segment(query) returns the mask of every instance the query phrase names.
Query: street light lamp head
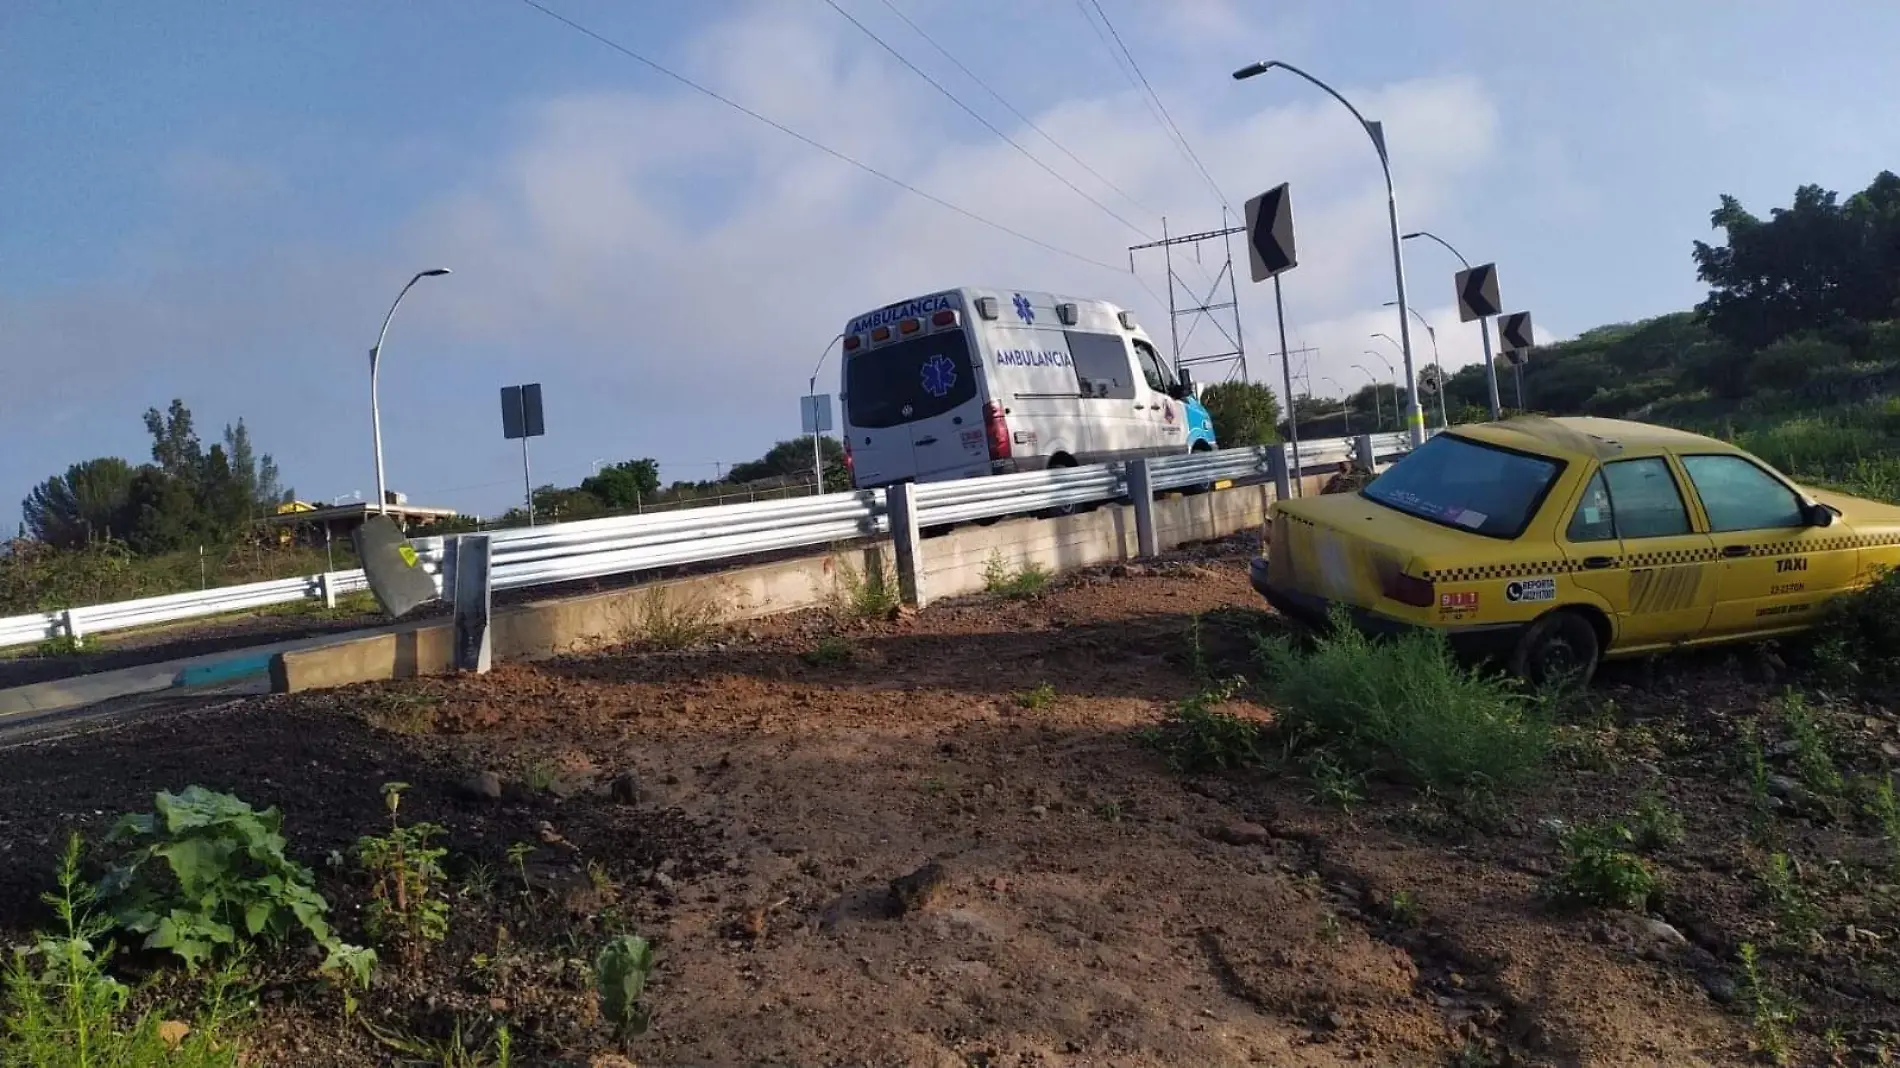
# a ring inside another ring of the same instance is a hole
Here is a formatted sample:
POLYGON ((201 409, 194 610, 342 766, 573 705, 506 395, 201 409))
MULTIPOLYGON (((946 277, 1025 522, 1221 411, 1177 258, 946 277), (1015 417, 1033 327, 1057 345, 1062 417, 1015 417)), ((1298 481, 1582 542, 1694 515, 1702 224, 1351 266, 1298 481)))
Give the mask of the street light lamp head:
POLYGON ((1244 80, 1266 72, 1280 65, 1278 61, 1261 61, 1247 66, 1233 72, 1232 77, 1236 80, 1244 80))
POLYGON ((1408 240, 1427 236, 1422 232, 1418 231, 1402 234, 1402 240, 1408 240))
POLYGON ((451 269, 446 267, 437 267, 419 272, 417 277, 435 277, 448 275, 452 273, 451 269))

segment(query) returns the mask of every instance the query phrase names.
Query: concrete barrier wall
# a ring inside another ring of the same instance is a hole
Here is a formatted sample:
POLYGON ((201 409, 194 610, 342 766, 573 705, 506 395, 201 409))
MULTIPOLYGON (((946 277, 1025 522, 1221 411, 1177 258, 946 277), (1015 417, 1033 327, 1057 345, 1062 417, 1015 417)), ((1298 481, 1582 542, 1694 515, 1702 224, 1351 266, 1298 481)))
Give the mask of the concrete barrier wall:
MULTIPOLYGON (((891 543, 883 541, 847 552, 822 554, 591 595, 529 603, 496 611, 490 632, 494 660, 534 660, 626 644, 669 631, 677 632, 851 601, 855 587, 895 581, 891 543)), ((990 526, 968 526, 920 543, 925 594, 933 599, 982 591, 985 570, 994 558, 1013 569, 1030 562, 1057 574, 1137 556, 1134 508, 1109 504, 1087 514, 1046 520, 1009 520, 990 526)), ((270 665, 274 692, 291 692, 371 681, 449 673, 453 663, 452 625, 445 621, 278 655, 270 665)), ((1154 507, 1158 543, 1162 549, 1259 528, 1274 496, 1272 486, 1249 486, 1157 500, 1154 507)), ((1316 494, 1329 476, 1307 476, 1301 489, 1316 494)))

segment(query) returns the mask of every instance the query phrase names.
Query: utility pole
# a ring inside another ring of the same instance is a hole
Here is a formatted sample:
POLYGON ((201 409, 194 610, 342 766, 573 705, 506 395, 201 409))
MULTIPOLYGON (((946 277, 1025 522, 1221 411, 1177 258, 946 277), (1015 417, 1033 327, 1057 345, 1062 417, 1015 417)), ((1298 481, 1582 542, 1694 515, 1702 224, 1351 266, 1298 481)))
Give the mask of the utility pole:
POLYGON ((1216 230, 1170 237, 1165 216, 1162 221, 1163 240, 1128 247, 1131 274, 1135 269, 1135 252, 1161 248, 1168 279, 1169 320, 1173 362, 1177 371, 1185 367, 1216 364, 1228 367, 1224 380, 1248 381, 1231 241, 1233 235, 1246 233, 1246 226, 1228 227, 1223 207, 1223 226, 1216 230), (1178 274, 1173 260, 1176 247, 1192 247, 1196 261, 1200 262, 1202 244, 1218 241, 1222 260, 1205 293, 1199 293, 1178 274), (1220 338, 1201 350, 1186 349, 1202 319, 1212 323, 1220 338), (1219 291, 1224 281, 1229 292, 1224 300, 1219 299, 1219 291), (1182 332, 1182 320, 1187 320, 1186 332, 1182 332))

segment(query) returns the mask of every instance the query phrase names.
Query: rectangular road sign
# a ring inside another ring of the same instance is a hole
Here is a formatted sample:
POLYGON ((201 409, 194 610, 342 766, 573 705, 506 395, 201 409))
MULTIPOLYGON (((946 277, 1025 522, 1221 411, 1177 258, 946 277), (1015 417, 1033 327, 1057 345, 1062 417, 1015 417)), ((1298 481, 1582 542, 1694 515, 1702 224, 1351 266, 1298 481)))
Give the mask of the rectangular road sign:
POLYGON ((545 436, 545 424, 540 383, 523 384, 501 388, 501 399, 504 435, 506 440, 545 436))
POLYGON ((1455 285, 1461 320, 1467 322, 1499 314, 1502 308, 1495 263, 1487 263, 1458 272, 1455 285))
POLYGON ((832 397, 828 394, 801 396, 801 416, 802 434, 822 434, 832 432, 833 426, 832 397))
POLYGON ((1252 280, 1258 282, 1267 280, 1298 265, 1288 183, 1284 183, 1248 201, 1245 206, 1245 215, 1252 280))

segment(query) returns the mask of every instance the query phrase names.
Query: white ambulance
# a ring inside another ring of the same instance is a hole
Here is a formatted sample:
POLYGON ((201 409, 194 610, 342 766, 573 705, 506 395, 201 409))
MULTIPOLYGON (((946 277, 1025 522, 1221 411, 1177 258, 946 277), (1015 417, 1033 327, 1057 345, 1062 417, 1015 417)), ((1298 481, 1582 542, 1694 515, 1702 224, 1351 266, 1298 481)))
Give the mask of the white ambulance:
POLYGON ((1178 375, 1127 311, 1107 302, 1026 291, 959 288, 893 304, 850 320, 841 339, 844 448, 856 487, 870 488, 908 481, 933 481, 1215 449, 1211 420, 1186 374, 1178 375))

